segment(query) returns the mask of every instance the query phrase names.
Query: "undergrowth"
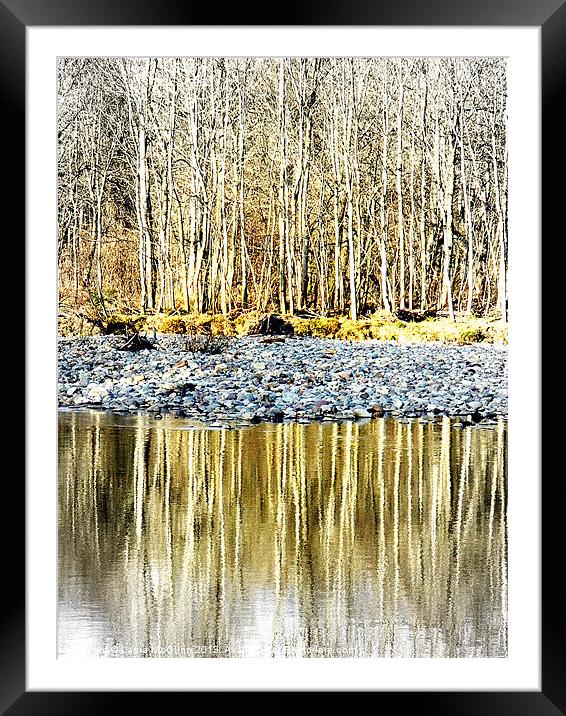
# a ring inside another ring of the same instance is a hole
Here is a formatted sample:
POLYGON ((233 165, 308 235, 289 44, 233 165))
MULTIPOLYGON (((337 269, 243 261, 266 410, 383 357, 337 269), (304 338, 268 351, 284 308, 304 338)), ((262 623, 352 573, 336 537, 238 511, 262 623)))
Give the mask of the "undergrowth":
MULTIPOLYGON (((507 343, 507 325, 504 321, 468 316, 457 317, 454 321, 444 317, 427 318, 420 321, 403 321, 391 314, 380 311, 369 316, 355 320, 347 317, 311 317, 283 316, 293 327, 295 336, 338 339, 352 341, 375 340, 397 341, 407 343, 439 342, 447 344, 463 345, 477 343, 507 343)), ((83 320, 73 323, 66 317, 59 320, 59 334, 65 336, 100 334, 130 334, 136 331, 151 334, 154 328, 158 333, 186 335, 194 347, 207 342, 195 340, 199 337, 218 338, 240 337, 253 334, 263 314, 254 311, 240 312, 235 311, 227 315, 211 314, 195 314, 152 315, 113 313, 95 325, 83 320)))

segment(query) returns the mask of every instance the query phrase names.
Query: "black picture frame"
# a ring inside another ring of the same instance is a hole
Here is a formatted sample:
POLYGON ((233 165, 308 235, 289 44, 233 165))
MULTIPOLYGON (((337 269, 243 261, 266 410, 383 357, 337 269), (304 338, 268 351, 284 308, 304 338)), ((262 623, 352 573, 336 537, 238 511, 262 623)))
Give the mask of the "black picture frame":
MULTIPOLYGON (((563 0, 409 0, 361 0, 338 3, 327 0, 311 0, 281 7, 280 17, 267 18, 254 8, 234 2, 226 8, 184 0, 80 0, 0 0, 0 96, 5 129, 3 180, 3 204, 14 222, 10 237, 16 257, 24 262, 25 172, 25 94, 26 30, 27 26, 136 25, 216 25, 222 16, 222 25, 413 25, 536 26, 541 28, 542 58, 542 230, 548 241, 564 232, 558 224, 564 199, 563 182, 552 170, 564 155, 564 120, 558 109, 566 86, 566 5, 563 0)), ((550 716, 566 712, 566 648, 560 561, 562 538, 562 476, 547 473, 543 488, 542 541, 542 636, 541 691, 463 692, 378 692, 378 708, 385 708, 384 699, 394 698, 394 708, 414 708, 421 713, 448 714, 521 714, 550 716)), ((72 714, 132 707, 133 692, 26 692, 25 629, 25 482, 16 470, 4 473, 4 503, 15 520, 4 520, 4 575, 9 577, 4 584, 5 604, 0 616, 0 710, 13 716, 21 714, 72 714)), ((163 708, 164 692, 142 693, 145 708, 158 703, 163 708)), ((21 402, 21 387, 13 400, 21 402)), ((26 313, 38 308, 26 304, 26 313)))

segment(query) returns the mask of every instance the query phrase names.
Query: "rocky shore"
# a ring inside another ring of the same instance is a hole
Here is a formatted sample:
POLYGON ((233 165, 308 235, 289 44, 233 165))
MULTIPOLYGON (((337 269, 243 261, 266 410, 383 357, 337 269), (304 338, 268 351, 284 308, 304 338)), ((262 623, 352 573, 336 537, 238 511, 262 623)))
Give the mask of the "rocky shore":
POLYGON ((229 340, 221 353, 213 354, 191 350, 184 336, 157 335, 155 350, 120 351, 125 338, 117 336, 59 339, 59 407, 64 408, 93 408, 121 412, 148 412, 159 418, 166 414, 218 425, 267 421, 352 420, 391 414, 401 418, 452 416, 480 424, 488 424, 500 416, 507 417, 507 351, 504 345, 483 345, 405 344, 392 341, 371 341, 357 342, 301 337, 275 338, 247 337, 229 340))

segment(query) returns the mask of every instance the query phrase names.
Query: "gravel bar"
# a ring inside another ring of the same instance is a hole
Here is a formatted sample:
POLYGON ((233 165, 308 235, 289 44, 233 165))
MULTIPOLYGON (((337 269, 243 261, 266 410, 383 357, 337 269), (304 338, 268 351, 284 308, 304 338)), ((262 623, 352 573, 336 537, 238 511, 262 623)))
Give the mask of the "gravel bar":
POLYGON ((117 350, 126 340, 118 335, 70 339, 61 337, 58 344, 59 404, 61 408, 88 408, 130 413, 147 412, 158 418, 165 414, 221 426, 233 423, 255 423, 264 421, 359 420, 385 415, 407 418, 449 416, 476 424, 488 424, 500 417, 507 418, 507 348, 503 345, 479 344, 459 346, 436 343, 408 344, 391 341, 348 342, 334 339, 246 337, 228 340, 224 352, 214 355, 188 350, 185 337, 158 334, 154 349, 131 352, 117 350))

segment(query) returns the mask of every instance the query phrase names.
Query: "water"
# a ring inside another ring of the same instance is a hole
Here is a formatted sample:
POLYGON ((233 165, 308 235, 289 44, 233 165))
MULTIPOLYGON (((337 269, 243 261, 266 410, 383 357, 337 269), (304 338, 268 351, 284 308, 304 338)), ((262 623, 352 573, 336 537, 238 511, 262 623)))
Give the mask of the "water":
POLYGON ((507 654, 506 421, 492 428, 453 428, 449 418, 433 425, 384 419, 361 423, 264 424, 231 430, 209 430, 171 418, 157 421, 141 416, 119 416, 94 412, 61 412, 59 416, 59 587, 58 656, 199 657, 271 656, 356 657, 503 657, 507 654))

